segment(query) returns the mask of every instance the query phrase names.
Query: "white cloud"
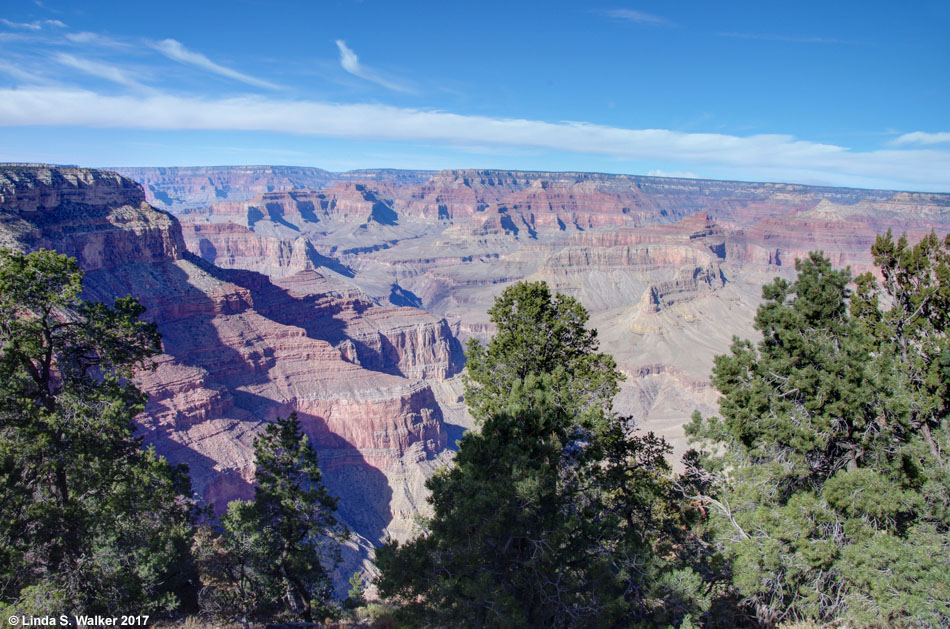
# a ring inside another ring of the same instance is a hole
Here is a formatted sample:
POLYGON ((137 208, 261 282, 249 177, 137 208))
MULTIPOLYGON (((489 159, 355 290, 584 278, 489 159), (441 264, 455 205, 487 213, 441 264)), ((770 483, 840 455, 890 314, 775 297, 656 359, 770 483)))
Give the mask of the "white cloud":
POLYGON ((39 31, 45 26, 52 26, 61 28, 65 28, 67 25, 61 21, 49 19, 45 20, 38 20, 27 23, 20 23, 11 21, 4 18, 0 18, 0 22, 11 28, 23 29, 35 31, 39 31))
POLYGON ((362 65, 359 61, 357 54, 347 46, 344 40, 339 39, 335 41, 340 53, 340 63, 342 68, 351 74, 377 84, 391 90, 403 92, 413 92, 407 87, 383 78, 374 70, 362 65))
POLYGON ((911 145, 929 145, 946 143, 950 143, 950 132, 943 132, 931 133, 918 131, 904 134, 893 140, 891 144, 896 146, 911 145))
POLYGON ((166 39, 159 42, 153 43, 152 47, 169 58, 181 63, 193 65, 213 73, 242 82, 249 85, 275 90, 282 88, 274 83, 248 75, 216 63, 204 55, 190 50, 175 39, 166 39))
POLYGON ((334 138, 419 142, 455 146, 516 147, 573 153, 629 161, 677 164, 679 168, 721 173, 730 178, 768 177, 772 181, 802 181, 805 177, 850 185, 939 190, 950 190, 950 152, 931 149, 893 149, 859 152, 844 147, 799 140, 789 135, 759 135, 745 136, 652 129, 630 129, 579 122, 556 122, 479 116, 368 104, 343 104, 255 97, 204 99, 157 93, 117 96, 100 95, 88 90, 21 87, 17 89, 0 89, 0 125, 51 125, 176 130, 260 131, 334 138))
POLYGON ((344 40, 336 40, 336 44, 339 50, 341 66, 348 72, 357 76, 361 75, 363 71, 359 63, 357 54, 347 46, 344 40))
POLYGON ((662 17, 641 11, 629 9, 616 9, 603 11, 603 14, 613 19, 618 20, 657 26, 671 26, 672 22, 662 17))
POLYGON ((21 82, 29 84, 44 83, 46 80, 24 69, 18 65, 9 63, 3 60, 0 60, 0 72, 1 72, 10 76, 21 82))
POLYGON ((146 87, 120 68, 107 64, 63 53, 59 53, 53 57, 59 63, 78 70, 87 74, 108 80, 128 87, 139 88, 146 87))
POLYGON ((65 38, 74 43, 85 45, 96 45, 104 47, 124 47, 128 45, 109 37, 95 33, 84 31, 82 32, 64 34, 65 38))

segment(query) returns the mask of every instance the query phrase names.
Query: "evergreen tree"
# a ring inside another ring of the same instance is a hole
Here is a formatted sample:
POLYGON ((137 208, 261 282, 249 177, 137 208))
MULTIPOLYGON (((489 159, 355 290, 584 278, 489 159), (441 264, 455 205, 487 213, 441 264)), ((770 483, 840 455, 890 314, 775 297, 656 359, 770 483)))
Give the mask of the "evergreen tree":
POLYGON ((194 553, 203 587, 199 593, 198 600, 201 612, 217 618, 241 621, 243 628, 247 629, 252 618, 271 615, 275 611, 282 594, 279 581, 274 578, 263 549, 268 545, 263 538, 270 533, 263 528, 252 501, 232 501, 220 523, 220 533, 216 533, 211 526, 205 525, 199 528, 195 538, 194 553))
POLYGON ((696 498, 708 506, 707 538, 730 564, 725 574, 750 616, 764 627, 798 619, 825 622, 847 620, 862 625, 936 626, 950 622, 950 564, 947 510, 947 470, 939 455, 948 446, 945 398, 948 372, 941 364, 947 350, 945 298, 950 287, 946 256, 932 237, 913 250, 903 240, 895 246, 890 236, 879 239, 873 252, 885 278, 884 300, 870 275, 859 278, 857 295, 850 297, 850 272, 835 270, 819 253, 795 264, 799 276, 793 284, 780 279, 765 287, 755 323, 763 338, 757 345, 735 339, 730 355, 716 357, 712 382, 721 393, 720 418, 695 416, 686 433, 704 448, 686 459, 696 498), (894 303, 890 310, 881 310, 882 300, 894 303))
POLYGON ((464 436, 453 465, 433 476, 427 484, 434 513, 421 536, 405 544, 388 544, 377 551, 380 593, 404 604, 399 613, 408 624, 525 627, 601 626, 680 622, 687 614, 702 612, 695 593, 699 578, 677 560, 685 533, 664 457, 670 448, 655 436, 635 437, 627 419, 613 415, 610 404, 621 377, 610 357, 597 352, 596 332, 586 329, 587 313, 573 298, 552 295, 545 284, 521 282, 504 291, 489 312, 499 331, 487 346, 470 342, 465 397, 481 430, 464 436))
POLYGON ((82 274, 74 259, 43 250, 32 253, 0 252, 0 542, 0 600, 25 613, 147 613, 176 605, 175 592, 189 575, 188 549, 192 532, 187 472, 173 467, 134 437, 132 418, 144 409, 145 397, 130 380, 133 370, 159 351, 160 339, 154 325, 138 320, 144 309, 131 297, 116 300, 114 307, 81 299, 82 274))
POLYGON ((487 347, 474 338, 469 342, 466 353, 465 401, 476 422, 484 421, 493 414, 503 412, 512 400, 512 392, 518 389, 518 396, 523 390, 522 384, 528 376, 543 377, 550 392, 554 396, 553 403, 565 415, 581 421, 595 421, 609 413, 623 377, 611 356, 598 352, 597 330, 587 329, 588 313, 575 299, 559 294, 552 295, 545 282, 520 282, 502 292, 488 313, 497 330, 487 347))
POLYGON ((255 442, 256 478, 254 502, 233 501, 223 519, 220 539, 212 542, 205 540, 204 549, 199 552, 205 587, 202 598, 208 611, 247 622, 248 617, 275 607, 282 600, 290 614, 308 621, 334 613, 329 571, 339 563, 339 543, 349 535, 334 517, 337 503, 322 484, 317 457, 306 435, 302 434, 296 414, 268 425, 255 442))
POLYGON ((843 478, 835 496, 828 496, 841 509, 871 523, 868 527, 854 525, 854 541, 847 550, 843 569, 855 593, 848 605, 858 620, 887 618, 895 624, 950 625, 950 456, 950 314, 950 235, 941 241, 932 233, 911 247, 905 235, 895 242, 890 232, 876 240, 872 253, 884 281, 880 287, 869 273, 859 277, 850 309, 871 336, 873 368, 881 401, 878 421, 881 453, 875 457, 873 482, 879 492, 863 494, 862 477, 843 478))

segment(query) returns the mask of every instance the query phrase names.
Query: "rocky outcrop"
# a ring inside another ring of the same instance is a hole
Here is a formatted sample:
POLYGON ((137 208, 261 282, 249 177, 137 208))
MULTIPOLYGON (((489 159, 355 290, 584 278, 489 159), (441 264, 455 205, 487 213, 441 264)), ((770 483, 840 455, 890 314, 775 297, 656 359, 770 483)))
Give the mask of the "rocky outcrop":
POLYGON ((219 508, 231 499, 251 495, 254 438, 268 421, 295 411, 318 450, 328 487, 341 498, 341 518, 368 541, 411 535, 414 518, 426 509, 424 483, 468 426, 457 375, 464 362, 458 338, 486 338, 495 330, 485 314, 495 296, 517 279, 542 279, 586 305, 603 344, 627 376, 615 408, 672 439, 678 454, 686 446, 681 427, 694 409, 715 412, 715 392, 707 383, 714 356, 727 350, 734 334, 750 338, 762 284, 777 274, 791 275, 793 259, 819 247, 836 262, 866 269, 874 235, 888 228, 917 234, 950 229, 950 195, 593 174, 471 170, 430 173, 385 170, 336 173, 307 168, 235 167, 123 170, 145 184, 145 191, 114 173, 73 168, 0 165, 0 243, 25 249, 54 248, 77 257, 86 272, 86 295, 103 300, 130 293, 139 297, 164 336, 164 351, 153 370, 138 375, 150 401, 139 423, 144 437, 173 461, 189 464, 197 492, 219 508), (149 199, 176 211, 184 223, 148 204, 149 199))
POLYGON ((562 292, 573 295, 592 308, 597 310, 626 307, 635 302, 641 310, 658 311, 673 304, 722 287, 726 280, 720 266, 725 255, 724 232, 704 214, 697 214, 674 224, 581 233, 573 236, 544 261, 534 276, 545 280, 562 292))
POLYGON ((836 188, 824 188, 784 184, 753 183, 578 173, 460 170, 439 172, 424 184, 397 190, 393 206, 397 212, 434 219, 464 219, 494 209, 501 209, 513 215, 534 215, 535 224, 562 230, 628 225, 645 225, 673 222, 697 212, 705 212, 715 220, 737 226, 752 224, 765 217, 806 210, 825 198, 844 205, 867 201, 875 202, 888 200, 894 193, 836 188))
POLYGON ((112 173, 75 168, 59 168, 40 165, 26 167, 15 165, 0 165, 0 242, 6 246, 55 249, 77 258, 81 267, 89 271, 113 268, 120 264, 156 262, 179 259, 186 251, 177 221, 166 213, 154 209, 146 203, 141 188, 131 181, 112 173))
POLYGON ((278 278, 304 271, 315 270, 321 268, 340 268, 339 264, 319 254, 311 242, 301 235, 292 240, 260 235, 242 225, 226 222, 222 223, 183 223, 182 228, 184 241, 187 249, 216 266, 231 269, 254 269, 272 278, 278 278))
POLYGON ((356 288, 342 285, 332 273, 320 274, 311 244, 306 239, 288 247, 231 224, 188 225, 188 239, 200 243, 203 234, 213 234, 221 252, 205 258, 249 260, 259 253, 279 262, 274 268, 290 274, 281 285, 259 272, 222 268, 188 251, 177 219, 146 204, 141 188, 112 172, 15 165, 0 169, 0 231, 5 241, 25 250, 45 246, 76 256, 86 272, 84 291, 89 298, 111 301, 113 296, 131 294, 139 298, 162 334, 164 353, 155 360, 155 369, 139 374, 138 383, 150 395, 146 413, 138 419, 145 438, 171 460, 189 464, 195 490, 221 510, 228 500, 250 495, 253 478, 253 441, 266 422, 296 411, 317 449, 330 487, 342 497, 341 517, 366 539, 378 541, 391 529, 405 534, 424 499, 422 482, 446 452, 448 433, 439 404, 426 380, 443 380, 458 371, 463 357, 446 322, 414 308, 380 307, 356 288))
POLYGON ((943 195, 896 193, 892 198, 877 202, 861 201, 847 206, 824 199, 808 210, 790 215, 764 218, 746 231, 744 235, 748 244, 776 254, 772 258, 776 264, 792 264, 796 258, 806 258, 809 251, 820 250, 838 267, 851 266, 856 273, 871 270, 870 248, 877 235, 891 229, 906 233, 912 239, 918 239, 933 229, 946 229, 950 222, 950 210, 943 195))
POLYGON ((269 295, 262 311, 288 324, 310 330, 335 344, 346 360, 363 368, 413 379, 443 380, 459 372, 464 360, 460 347, 445 320, 436 318, 417 308, 407 307, 394 308, 377 306, 359 290, 326 292, 328 287, 339 285, 316 273, 301 273, 278 280, 275 284, 286 291, 285 296, 269 295))
POLYGON ((149 202, 168 209, 184 209, 223 200, 244 200, 263 193, 280 190, 319 188, 331 181, 332 174, 321 169, 313 168, 266 166, 228 167, 114 168, 116 172, 138 182, 143 186, 149 202))
POLYGON ((208 213, 217 221, 224 219, 258 230, 265 224, 272 229, 282 229, 300 233, 319 229, 318 224, 325 221, 341 221, 359 224, 374 221, 381 224, 391 224, 395 222, 395 215, 391 207, 366 185, 358 183, 342 183, 321 191, 298 191, 267 193, 259 195, 248 201, 219 203, 214 205, 208 213))
POLYGON ((724 286, 727 281, 718 266, 710 265, 709 266, 678 269, 672 279, 650 284, 644 292, 638 305, 641 310, 655 313, 676 303, 695 297, 697 293, 715 290, 724 286))
POLYGON ((132 181, 111 172, 69 167, 55 167, 42 164, 0 164, 0 204, 5 212, 42 212, 51 208, 61 208, 62 213, 67 213, 71 207, 80 208, 105 208, 121 206, 140 206, 145 200, 141 187, 132 181))

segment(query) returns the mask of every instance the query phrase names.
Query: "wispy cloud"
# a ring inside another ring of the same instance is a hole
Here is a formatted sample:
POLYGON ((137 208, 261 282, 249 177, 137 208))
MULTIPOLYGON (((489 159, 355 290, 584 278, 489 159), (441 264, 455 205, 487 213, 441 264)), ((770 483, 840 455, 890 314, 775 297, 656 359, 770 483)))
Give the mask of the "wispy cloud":
POLYGON ((11 28, 23 29, 27 30, 36 31, 42 30, 46 26, 64 28, 68 25, 59 20, 48 19, 46 20, 37 20, 32 22, 24 23, 14 22, 4 18, 0 18, 0 22, 11 28))
POLYGON ((66 39, 76 44, 85 45, 92 45, 104 47, 125 47, 129 45, 119 41, 110 37, 92 32, 83 31, 75 33, 68 33, 64 35, 66 39))
POLYGON ((452 146, 521 147, 606 157, 618 160, 679 164, 692 170, 701 167, 735 175, 745 173, 767 173, 772 180, 796 181, 817 177, 843 185, 872 185, 913 189, 950 190, 950 151, 927 149, 888 149, 860 152, 845 147, 800 140, 788 135, 762 135, 742 136, 706 133, 691 133, 661 129, 631 129, 576 122, 550 122, 526 119, 498 118, 368 104, 336 104, 313 101, 249 97, 218 99, 189 98, 160 93, 108 96, 85 90, 24 88, 0 89, 0 125, 59 125, 139 129, 261 131, 334 138, 422 142, 452 146))
POLYGON ((184 64, 193 65, 213 73, 253 86, 274 90, 283 89, 279 85, 238 71, 216 63, 204 55, 187 49, 183 44, 173 39, 166 39, 159 42, 152 43, 152 47, 169 58, 184 64))
POLYGON ((599 12, 604 15, 615 20, 657 26, 673 26, 672 22, 666 18, 638 10, 628 9, 613 9, 599 12))
POLYGON ((32 84, 45 83, 46 80, 25 69, 19 65, 0 60, 0 73, 6 74, 23 83, 32 84))
POLYGON ((145 86, 136 80, 125 71, 115 66, 63 53, 59 53, 52 58, 59 63, 96 77, 108 80, 121 85, 138 89, 145 88, 145 86))
POLYGON ((759 33, 721 32, 716 35, 722 37, 741 39, 769 41, 810 44, 857 44, 858 42, 833 38, 814 36, 802 36, 759 33))
POLYGON ((340 63, 342 68, 349 73, 374 83, 391 90, 403 92, 413 92, 410 88, 383 78, 378 72, 361 64, 356 53, 348 47, 344 40, 340 39, 335 41, 340 54, 340 63))
POLYGON ((943 132, 931 133, 918 131, 904 134, 893 140, 891 144, 895 146, 914 145, 930 145, 946 143, 950 143, 950 132, 943 132))
POLYGON ((10 43, 14 42, 18 43, 29 44, 36 42, 39 36, 35 34, 31 33, 0 32, 0 43, 6 42, 10 43))

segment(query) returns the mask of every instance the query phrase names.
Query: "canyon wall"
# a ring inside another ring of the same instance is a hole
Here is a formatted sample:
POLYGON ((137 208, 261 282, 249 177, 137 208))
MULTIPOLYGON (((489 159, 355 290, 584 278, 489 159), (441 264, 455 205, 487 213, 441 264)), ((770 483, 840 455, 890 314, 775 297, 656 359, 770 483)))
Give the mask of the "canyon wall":
POLYGON ((555 289, 578 298, 588 309, 604 343, 628 377, 617 406, 645 427, 665 433, 681 454, 686 445, 680 429, 694 409, 715 413, 715 393, 707 385, 714 355, 727 351, 733 335, 755 337, 752 322, 763 285, 777 275, 794 276, 794 261, 819 248, 836 264, 861 272, 873 268, 869 248, 877 234, 890 229, 917 237, 934 229, 944 233, 950 226, 949 195, 792 185, 577 173, 458 170, 425 174, 411 171, 404 177, 342 173, 319 189, 277 189, 242 200, 210 203, 183 216, 187 248, 211 262, 225 267, 260 270, 281 283, 309 270, 360 290, 383 305, 420 307, 442 319, 461 339, 489 336, 493 329, 485 314, 495 296, 509 283, 522 279, 545 280, 555 289))
MULTIPOLYGON (((140 186, 114 173, 82 169, 0 165, 0 243, 23 250, 54 249, 75 257, 85 272, 85 297, 110 303, 115 296, 134 295, 147 307, 146 318, 157 323, 163 338, 163 353, 155 359, 155 369, 141 372, 136 380, 149 397, 146 412, 136 420, 143 436, 173 462, 189 464, 195 492, 220 512, 229 500, 252 496, 254 439, 266 423, 295 411, 318 452, 328 488, 341 498, 340 518, 363 539, 362 555, 351 552, 350 568, 385 536, 408 536, 425 500, 423 482, 446 456, 450 436, 457 439, 461 429, 446 422, 432 384, 452 378, 462 368, 462 351, 447 322, 416 308, 380 303, 320 264, 321 260, 306 242, 288 249, 287 266, 298 273, 274 280, 257 270, 224 269, 189 251, 178 219, 149 205, 140 186)), ((282 244, 246 252, 245 260, 279 258, 264 271, 282 268, 282 244)))
POLYGON ((110 169, 141 184, 148 202, 161 208, 175 212, 185 211, 221 200, 245 200, 267 192, 288 190, 319 189, 334 182, 360 180, 408 185, 420 183, 428 178, 429 173, 422 171, 410 171, 390 169, 372 169, 353 171, 345 173, 334 173, 318 168, 306 167, 261 165, 257 166, 157 167, 117 167, 110 169))

